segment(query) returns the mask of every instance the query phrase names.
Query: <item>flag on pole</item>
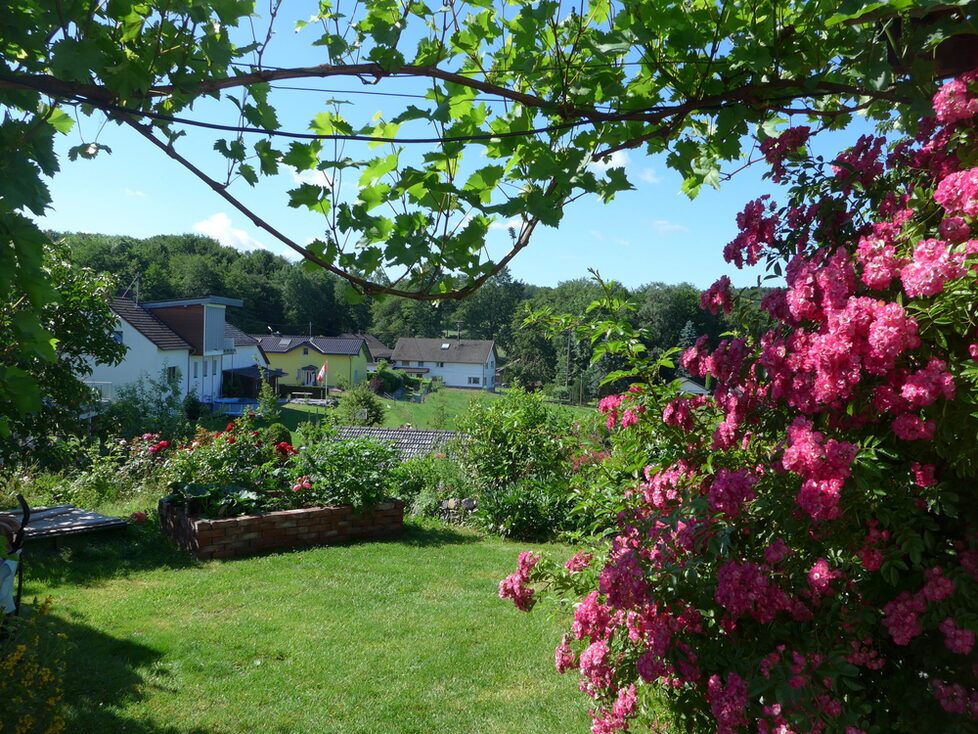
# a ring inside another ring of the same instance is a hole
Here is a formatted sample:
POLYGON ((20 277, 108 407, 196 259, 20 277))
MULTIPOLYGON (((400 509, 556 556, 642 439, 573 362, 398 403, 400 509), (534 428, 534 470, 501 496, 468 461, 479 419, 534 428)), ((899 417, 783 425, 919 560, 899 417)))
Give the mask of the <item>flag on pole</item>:
POLYGON ((328 362, 324 362, 317 375, 317 382, 325 382, 328 372, 328 362))

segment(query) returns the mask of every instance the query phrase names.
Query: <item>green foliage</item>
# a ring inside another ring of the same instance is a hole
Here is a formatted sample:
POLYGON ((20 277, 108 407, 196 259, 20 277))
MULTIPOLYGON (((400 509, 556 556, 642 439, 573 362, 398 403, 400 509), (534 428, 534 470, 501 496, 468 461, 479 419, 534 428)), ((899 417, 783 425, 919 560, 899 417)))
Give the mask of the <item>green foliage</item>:
POLYGON ((468 412, 456 421, 457 427, 467 436, 460 446, 460 460, 473 474, 480 487, 499 487, 530 478, 545 479, 549 477, 565 475, 573 443, 573 421, 570 414, 559 408, 547 405, 540 395, 529 393, 514 387, 501 398, 477 400, 470 405, 468 412))
POLYGON ((240 488, 251 491, 283 490, 288 480, 282 465, 285 458, 276 454, 273 443, 256 439, 258 435, 251 420, 247 418, 241 418, 228 424, 225 431, 216 434, 199 428, 188 449, 177 450, 171 446, 164 472, 170 482, 184 484, 215 485, 240 488))
POLYGON ((306 507, 315 504, 332 505, 351 505, 358 509, 369 508, 387 498, 394 487, 394 470, 398 460, 398 453, 391 444, 367 438, 350 440, 328 440, 308 445, 295 457, 291 469, 291 476, 296 483, 291 494, 306 507), (303 478, 312 486, 304 487, 303 478))
POLYGON ((14 288, 7 299, 0 298, 0 374, 22 374, 18 396, 9 400, 2 399, 2 377, 0 377, 0 462, 22 461, 26 459, 22 444, 28 443, 36 456, 50 450, 53 444, 67 436, 84 431, 85 423, 80 416, 97 406, 97 397, 83 381, 91 372, 92 360, 108 364, 117 364, 127 349, 112 337, 117 322, 108 305, 113 286, 112 278, 75 265, 63 245, 47 245, 43 254, 41 273, 49 282, 57 298, 36 312, 42 329, 57 343, 57 359, 49 359, 45 351, 27 348, 23 326, 32 307, 25 291, 14 288), (22 410, 30 393, 43 401, 30 410, 22 410), (14 434, 4 438, 2 426, 14 434), (29 380, 37 382, 34 388, 26 387, 29 380))
POLYGON ((280 423, 273 423, 262 430, 262 436, 265 441, 272 444, 278 444, 283 442, 288 444, 292 444, 292 433, 286 426, 280 423))
POLYGON ((343 393, 337 412, 337 419, 340 424, 368 426, 381 424, 384 419, 384 405, 366 383, 362 383, 343 393))
POLYGON ((543 541, 552 539, 561 531, 568 529, 572 504, 569 489, 566 484, 553 477, 543 479, 527 479, 502 486, 484 489, 480 494, 475 517, 476 523, 485 530, 513 540, 528 541, 543 541))
POLYGON ((263 369, 258 398, 258 412, 267 423, 276 424, 281 420, 281 406, 279 402, 277 393, 267 378, 263 369))
POLYGON ((376 370, 371 379, 371 389, 376 393, 381 393, 392 394, 406 385, 407 377, 405 373, 392 369, 386 361, 381 361, 377 366, 376 370), (379 390, 373 390, 373 384, 374 380, 379 381, 379 390))
POLYGON ((443 454, 438 453, 427 456, 408 459, 399 464, 394 473, 395 493, 397 497, 405 501, 412 515, 434 517, 438 516, 439 503, 444 499, 469 497, 473 493, 474 489, 467 475, 456 460, 443 454))
POLYGON ((187 515, 214 518, 222 518, 261 512, 268 507, 268 498, 254 491, 231 485, 190 483, 186 482, 174 482, 171 486, 172 494, 164 498, 165 502, 180 505, 187 515))
POLYGON ((172 438, 186 437, 192 430, 184 411, 184 403, 181 397, 181 379, 179 367, 174 375, 168 377, 165 366, 154 378, 143 373, 136 380, 120 386, 116 391, 114 401, 98 420, 114 434, 128 438, 153 431, 172 438))

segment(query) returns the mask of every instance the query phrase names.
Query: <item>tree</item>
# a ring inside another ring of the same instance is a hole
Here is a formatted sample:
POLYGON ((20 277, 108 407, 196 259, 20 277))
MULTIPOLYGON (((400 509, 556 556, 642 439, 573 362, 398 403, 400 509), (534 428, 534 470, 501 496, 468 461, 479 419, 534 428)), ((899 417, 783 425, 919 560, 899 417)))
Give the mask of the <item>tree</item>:
POLYGON ((113 285, 110 276, 72 265, 66 247, 59 245, 49 248, 44 257, 43 272, 55 291, 58 301, 47 305, 41 312, 41 325, 52 337, 57 355, 55 361, 24 350, 13 327, 23 316, 26 300, 25 295, 15 292, 0 304, 0 361, 6 369, 27 375, 40 386, 41 409, 24 411, 19 401, 0 401, 0 419, 6 420, 14 436, 0 440, 0 464, 21 452, 24 441, 36 447, 44 446, 49 438, 67 435, 85 424, 80 415, 97 402, 92 389, 81 381, 92 372, 94 362, 119 364, 127 348, 113 337, 118 321, 108 305, 113 285))
POLYGON ((636 324, 646 329, 651 337, 647 346, 656 354, 679 345, 683 328, 688 322, 695 333, 695 337, 706 334, 714 338, 725 330, 722 317, 700 308, 700 291, 688 283, 672 285, 660 283, 652 283, 638 289, 636 295, 641 304, 635 315, 636 324))
POLYGON ((512 321, 517 308, 523 298, 523 282, 514 281, 508 269, 504 269, 490 279, 478 290, 459 304, 450 319, 458 324, 468 338, 477 339, 494 340, 505 348, 509 348, 512 337, 512 321))
MULTIPOLYGON (((29 217, 42 215, 51 200, 42 179, 58 171, 52 136, 72 129, 71 107, 129 127, 283 244, 350 283, 350 295, 388 292, 426 301, 468 296, 528 245, 537 226, 557 226, 567 203, 585 194, 607 200, 631 186, 620 166, 598 175, 587 164, 630 148, 669 153, 669 165, 683 173, 687 193, 720 183, 722 162, 737 159, 753 125, 768 131, 785 112, 811 115, 827 128, 840 128, 857 112, 877 121, 899 116, 911 128, 938 75, 948 73, 960 32, 974 32, 975 4, 953 8, 934 0, 912 4, 913 23, 898 13, 907 3, 857 2, 841 13, 835 0, 770 0, 734 5, 682 0, 637 0, 619 5, 597 0, 577 10, 552 1, 516 6, 457 2, 435 10, 418 0, 369 0, 347 9, 323 0, 318 16, 295 25, 328 59, 320 66, 291 69, 274 59, 273 40, 284 4, 273 0, 264 19, 250 18, 255 4, 246 0, 84 4, 16 0, 0 8, 0 104, 5 112, 0 131, 0 299, 6 299, 15 280, 28 308, 15 326, 19 343, 55 359, 48 337, 39 326, 39 311, 56 297, 40 266, 45 237, 29 217), (338 101, 310 111, 310 132, 284 131, 276 113, 272 82, 340 77, 391 87, 425 85, 426 95, 357 129, 342 117, 338 101), (287 203, 323 216, 324 235, 307 246, 296 242, 237 197, 233 185, 253 185, 284 166, 319 180, 290 188, 287 203), (215 122, 228 132, 213 144, 221 160, 213 164, 181 153, 181 136, 215 122), (497 259, 486 259, 485 237, 494 218, 517 218, 509 251, 497 259), (193 105, 204 98, 228 117, 203 120, 193 105), (359 183, 348 198, 340 179, 359 183), (421 161, 404 149, 423 145, 421 161)), ((1 397, 37 407, 38 388, 27 376, 5 368, 0 374, 1 397)), ((72 147, 70 159, 109 152, 95 139, 72 147)))

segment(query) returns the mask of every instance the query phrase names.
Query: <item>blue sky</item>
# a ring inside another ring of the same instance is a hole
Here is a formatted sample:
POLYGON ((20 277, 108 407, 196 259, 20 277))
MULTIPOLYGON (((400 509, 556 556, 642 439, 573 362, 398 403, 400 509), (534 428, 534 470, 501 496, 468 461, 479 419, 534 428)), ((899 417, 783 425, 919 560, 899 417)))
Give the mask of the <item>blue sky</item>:
MULTIPOLYGON (((650 157, 637 150, 616 155, 611 165, 624 165, 636 190, 619 194, 613 202, 603 205, 596 199, 582 199, 569 206, 558 229, 538 228, 531 243, 510 265, 513 275, 527 283, 552 286, 563 280, 586 276, 589 267, 632 288, 655 280, 670 283, 688 281, 704 289, 722 274, 730 274, 736 286, 754 285, 761 271, 735 271, 722 260, 722 247, 736 235, 735 216, 748 200, 778 189, 763 179, 760 164, 739 173, 719 191, 705 190, 693 201, 680 193, 681 177, 666 167, 664 156, 650 157)), ((243 250, 259 247, 291 257, 291 251, 257 228, 210 189, 131 130, 108 122, 96 139, 114 151, 90 161, 68 162, 66 150, 81 141, 93 142, 103 119, 81 117, 77 128, 59 140, 63 170, 50 183, 54 205, 40 223, 48 229, 147 237, 158 234, 201 233, 243 250)), ((294 175, 284 171, 275 181, 263 181, 254 190, 239 180, 232 189, 244 202, 299 243, 306 243, 323 234, 317 215, 288 208, 286 190, 293 185, 294 175)), ((276 90, 273 95, 286 130, 304 130, 312 116, 323 109, 312 94, 276 90)), ((270 64, 282 66, 323 62, 307 49, 312 37, 292 38, 293 18, 284 23, 270 50, 279 54, 270 64)), ((223 171, 224 162, 211 148, 219 134, 195 131, 177 147, 195 163, 213 172, 223 171)), ((392 118, 408 100, 350 95, 355 102, 342 110, 355 125, 379 111, 392 118)), ((209 101, 184 114, 200 120, 230 122, 227 103, 220 108, 209 101)), ((500 222, 490 233, 490 252, 496 257, 508 248, 507 222, 500 222)), ((833 142, 838 147, 854 140, 856 133, 835 134, 833 142)), ((331 80, 318 87, 364 89, 331 80)))

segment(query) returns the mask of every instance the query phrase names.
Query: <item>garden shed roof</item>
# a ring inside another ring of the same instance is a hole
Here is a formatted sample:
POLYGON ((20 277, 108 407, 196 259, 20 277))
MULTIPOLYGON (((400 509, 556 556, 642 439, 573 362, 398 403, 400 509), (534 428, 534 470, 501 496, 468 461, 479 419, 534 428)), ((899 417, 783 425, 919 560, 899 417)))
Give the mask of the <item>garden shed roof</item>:
POLYGON ((448 338, 403 338, 399 338, 391 356, 394 361, 453 362, 451 363, 485 364, 491 354, 495 354, 495 346, 493 340, 463 340, 448 338))
POLYGON ((172 350, 191 350, 192 346, 149 310, 144 308, 129 297, 115 297, 112 302, 111 307, 114 312, 160 349, 165 351, 172 350))
POLYGON ((337 438, 341 440, 349 440, 366 437, 378 440, 392 442, 403 459, 429 455, 439 450, 444 449, 447 443, 458 435, 458 431, 428 429, 388 428, 353 426, 337 426, 337 438))

